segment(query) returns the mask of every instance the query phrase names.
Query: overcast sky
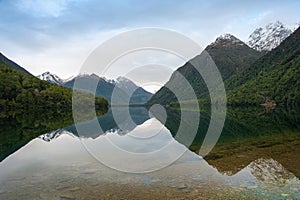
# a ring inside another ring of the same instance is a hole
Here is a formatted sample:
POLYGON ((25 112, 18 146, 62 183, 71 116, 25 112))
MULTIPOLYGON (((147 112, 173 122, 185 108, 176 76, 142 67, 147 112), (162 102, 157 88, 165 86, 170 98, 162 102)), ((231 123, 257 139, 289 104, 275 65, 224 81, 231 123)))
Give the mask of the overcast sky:
POLYGON ((54 73, 63 78, 67 78, 78 73, 82 64, 89 54, 102 42, 114 35, 127 30, 145 27, 155 27, 171 29, 184 34, 198 42, 203 48, 221 34, 230 33, 243 40, 247 40, 250 33, 256 28, 278 20, 289 26, 293 26, 300 21, 300 0, 270 1, 222 1, 212 0, 208 1, 200 0, 153 0, 149 1, 133 0, 114 0, 110 1, 86 0, 0 0, 0 42, 1 46, 0 51, 35 75, 48 71, 54 73))

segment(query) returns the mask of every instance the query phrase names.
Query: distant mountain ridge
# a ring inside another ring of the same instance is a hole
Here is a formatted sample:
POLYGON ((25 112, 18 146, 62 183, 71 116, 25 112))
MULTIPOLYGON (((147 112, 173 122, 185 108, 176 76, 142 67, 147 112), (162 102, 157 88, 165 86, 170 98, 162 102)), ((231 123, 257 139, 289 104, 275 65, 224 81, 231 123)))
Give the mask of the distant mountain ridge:
POLYGON ((259 51, 270 51, 276 47, 292 33, 292 31, 279 21, 275 21, 277 22, 267 24, 265 27, 260 27, 256 29, 255 29, 253 33, 251 33, 248 39, 247 44, 252 48, 259 51))
POLYGON ((119 77, 115 80, 109 80, 104 77, 100 77, 95 74, 82 74, 68 81, 64 81, 58 77, 58 78, 52 77, 45 81, 51 82, 55 78, 56 82, 62 86, 68 88, 73 88, 75 81, 79 81, 84 88, 82 89, 92 92, 96 92, 96 96, 103 97, 107 99, 110 103, 112 100, 112 95, 116 94, 115 99, 114 97, 115 104, 127 104, 127 100, 131 104, 143 104, 147 102, 151 98, 153 94, 136 85, 135 83, 128 79, 124 77, 119 77), (95 91, 90 91, 95 83, 97 86, 95 91))

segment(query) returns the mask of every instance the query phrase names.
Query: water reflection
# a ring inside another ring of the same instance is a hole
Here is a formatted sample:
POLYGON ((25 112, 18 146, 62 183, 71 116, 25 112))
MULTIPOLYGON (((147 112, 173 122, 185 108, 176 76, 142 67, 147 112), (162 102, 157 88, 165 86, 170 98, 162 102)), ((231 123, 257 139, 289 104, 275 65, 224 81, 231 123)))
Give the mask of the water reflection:
MULTIPOLYGON (((262 158, 272 158, 283 164, 288 170, 292 172, 298 177, 300 177, 299 163, 300 151, 299 145, 300 143, 300 117, 298 108, 284 109, 279 107, 273 110, 266 112, 263 107, 242 107, 244 108, 229 107, 227 111, 227 116, 222 133, 215 147, 205 158, 210 164, 217 168, 220 172, 228 174, 234 174, 255 160, 262 158)), ((187 146, 191 150, 198 153, 205 136, 209 124, 210 118, 209 112, 204 110, 201 115, 198 132, 191 146, 187 146)), ((165 125, 171 132, 174 137, 177 132, 179 122, 187 123, 187 128, 189 123, 181 120, 180 115, 182 111, 171 109, 167 109, 167 113, 168 117, 165 125)), ((181 144, 181 138, 175 137, 181 144)), ((160 120, 160 116, 156 115, 157 119, 160 120)), ((187 112, 194 112, 192 111, 184 111, 187 112)))
MULTIPOLYGON (((297 198, 300 193, 299 170, 298 172, 299 160, 299 116, 297 110, 284 110, 276 109, 272 112, 261 114, 261 108, 233 108, 228 110, 228 114, 223 132, 213 151, 204 158, 192 152, 197 152, 202 142, 210 119, 209 114, 205 112, 201 113, 198 134, 190 147, 183 146, 178 138, 174 139, 178 126, 181 112, 177 110, 167 110, 167 116, 165 126, 161 123, 158 116, 150 118, 148 112, 145 108, 131 108, 130 113, 135 126, 124 117, 124 124, 120 128, 113 119, 112 112, 97 119, 101 125, 103 132, 97 132, 87 129, 86 135, 79 135, 74 125, 53 131, 32 140, 20 150, 12 154, 0 163, 0 198, 14 199, 17 194, 29 199, 35 198, 48 199, 78 198, 87 197, 91 199, 103 198, 112 199, 122 196, 136 198, 168 198, 175 197, 195 198, 200 195, 209 198, 269 198, 273 199, 290 198, 297 198), (155 172, 144 174, 128 174, 113 170, 106 166, 125 171, 148 170, 168 163, 177 150, 184 155, 167 167, 155 172), (149 157, 145 154, 161 149, 172 142, 172 148, 149 157), (82 143, 91 151, 96 160, 87 152, 82 143), (119 153, 119 149, 130 153, 126 156, 119 153), (111 190, 118 187, 119 191, 111 190), (135 156, 140 154, 142 158, 135 156), (149 195, 146 191, 152 191, 149 195)), ((28 131, 32 135, 38 133, 26 128, 21 133, 28 131)), ((21 138, 20 130, 16 128, 17 138, 21 138)), ((5 131, 14 134, 12 129, 6 127, 5 131)), ((89 122, 84 122, 83 126, 87 126, 89 122)), ((37 128, 41 131, 41 123, 37 128)))
MULTIPOLYGON (((49 113, 26 113, 22 115, 12 115, 1 117, 0 124, 0 161, 1 161, 25 145, 33 139, 39 136, 46 141, 50 141, 60 136, 63 131, 68 131, 73 135, 79 137, 78 133, 74 124, 72 116, 72 113, 62 113, 61 115, 49 113)), ((110 130, 118 130, 120 134, 125 133, 133 129, 137 125, 141 124, 149 118, 147 109, 143 107, 129 108, 129 110, 134 124, 123 125, 123 131, 119 128, 115 121, 111 110, 103 116, 97 117, 97 121, 100 125, 103 131, 92 130, 90 126, 90 121, 80 123, 81 128, 86 128, 87 131, 80 135, 80 137, 85 137, 96 138, 101 135, 110 130)), ((123 113, 126 113, 127 108, 116 108, 116 109, 121 117, 120 119, 126 121, 127 119, 123 113)))
POLYGON ((149 115, 148 110, 144 107, 112 107, 109 112, 102 116, 100 116, 95 119, 69 126, 63 129, 71 132, 75 135, 82 138, 93 138, 93 139, 97 138, 101 135, 105 134, 107 132, 115 132, 121 135, 123 135, 133 130, 136 126, 141 124, 145 122, 145 121, 149 119, 149 115), (101 129, 95 128, 93 125, 94 121, 101 129), (78 129, 85 130, 80 133, 79 134, 78 129), (130 116, 126 115, 129 111, 130 116), (119 120, 116 122, 116 118, 119 120))

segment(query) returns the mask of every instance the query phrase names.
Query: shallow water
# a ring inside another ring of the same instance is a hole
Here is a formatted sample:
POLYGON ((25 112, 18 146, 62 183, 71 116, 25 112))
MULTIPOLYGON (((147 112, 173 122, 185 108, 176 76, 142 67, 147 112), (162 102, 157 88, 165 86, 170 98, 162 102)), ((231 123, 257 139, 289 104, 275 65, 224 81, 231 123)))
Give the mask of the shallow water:
MULTIPOLYGON (((107 118, 109 114, 98 119, 104 121, 106 126, 98 135, 88 129, 83 137, 71 126, 42 135, 32 140, 21 148, 8 156, 0 164, 0 199, 135 199, 251 199, 256 198, 261 199, 299 199, 300 193, 300 182, 298 177, 286 168, 293 169, 290 165, 297 165, 297 161, 292 162, 288 167, 284 166, 273 157, 260 152, 249 144, 245 145, 244 140, 239 139, 240 144, 248 149, 248 154, 242 149, 228 156, 227 149, 234 139, 226 137, 220 140, 210 155, 203 158, 180 143, 173 136, 172 127, 165 126, 157 119, 139 111, 141 118, 137 113, 133 119, 134 125, 125 120, 122 129, 113 125, 107 118), (258 153, 252 157, 251 151, 258 153), (246 158, 254 159, 249 162, 246 158), (93 137, 88 137, 90 132, 93 137), (243 165, 238 162, 243 160, 243 165)), ((300 152, 292 148, 288 155, 297 156, 300 152)), ((264 138, 274 138, 270 141, 276 141, 278 137, 265 135, 264 138)), ((291 134, 294 143, 299 134, 291 134)), ((243 138, 247 141, 252 141, 251 137, 243 138)), ((266 146, 264 150, 271 147, 266 146)))

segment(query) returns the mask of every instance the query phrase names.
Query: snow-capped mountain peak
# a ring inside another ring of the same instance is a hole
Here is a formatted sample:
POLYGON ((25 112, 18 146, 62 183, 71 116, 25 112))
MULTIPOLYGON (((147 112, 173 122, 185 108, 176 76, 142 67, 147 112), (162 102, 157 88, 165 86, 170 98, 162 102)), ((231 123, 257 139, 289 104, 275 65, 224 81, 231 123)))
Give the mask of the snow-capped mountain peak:
POLYGON ((126 93, 130 94, 134 92, 138 87, 137 85, 130 80, 125 77, 121 76, 117 78, 115 82, 115 85, 119 88, 125 91, 126 91, 126 93))
POLYGON ((42 80, 52 83, 59 85, 63 84, 64 80, 59 77, 56 75, 49 72, 46 72, 42 74, 37 76, 37 79, 38 77, 41 81, 42 80))
POLYGON ((113 79, 109 79, 103 76, 104 77, 101 77, 103 80, 111 84, 115 85, 116 83, 117 82, 113 79))
POLYGON ((213 42, 213 43, 209 45, 211 46, 220 46, 237 45, 246 45, 243 42, 234 36, 230 34, 226 33, 227 34, 220 35, 220 36, 216 38, 215 42, 213 42))
POLYGON ((118 81, 116 82, 133 82, 127 78, 123 76, 119 76, 116 80, 118 81))
POLYGON ((227 34, 223 34, 218 37, 217 40, 230 40, 234 41, 237 40, 233 35, 226 33, 227 34))
POLYGON ((261 27, 254 30, 254 32, 250 34, 247 44, 252 48, 259 51, 269 51, 275 48, 276 47, 292 33, 292 32, 289 28, 285 27, 285 25, 278 21, 275 21, 277 22, 267 24, 265 27, 261 27))

